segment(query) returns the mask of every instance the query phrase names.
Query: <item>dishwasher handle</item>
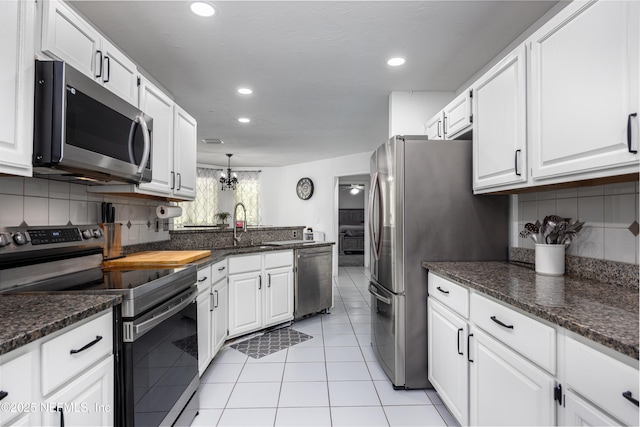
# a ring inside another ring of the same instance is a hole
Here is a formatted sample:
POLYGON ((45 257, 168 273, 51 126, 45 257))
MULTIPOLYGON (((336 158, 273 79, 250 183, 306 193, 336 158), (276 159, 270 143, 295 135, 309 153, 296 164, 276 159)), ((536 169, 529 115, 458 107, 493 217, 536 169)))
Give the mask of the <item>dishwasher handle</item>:
POLYGON ((330 251, 325 251, 327 252, 306 253, 296 255, 298 259, 305 258, 315 257, 318 256, 324 256, 329 255, 332 253, 330 251))

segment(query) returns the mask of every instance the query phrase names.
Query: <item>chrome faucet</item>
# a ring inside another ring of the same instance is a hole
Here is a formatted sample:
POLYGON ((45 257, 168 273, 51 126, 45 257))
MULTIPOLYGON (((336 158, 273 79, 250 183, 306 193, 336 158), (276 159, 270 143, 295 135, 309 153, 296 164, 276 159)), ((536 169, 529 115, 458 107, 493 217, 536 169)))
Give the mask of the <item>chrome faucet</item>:
POLYGON ((237 236, 237 229, 236 225, 237 217, 237 210, 239 206, 243 209, 244 212, 242 232, 246 232, 247 223, 246 218, 246 209, 245 205, 241 202, 239 202, 235 205, 233 213, 233 228, 234 242, 234 246, 238 246, 237 245, 241 238, 237 236))

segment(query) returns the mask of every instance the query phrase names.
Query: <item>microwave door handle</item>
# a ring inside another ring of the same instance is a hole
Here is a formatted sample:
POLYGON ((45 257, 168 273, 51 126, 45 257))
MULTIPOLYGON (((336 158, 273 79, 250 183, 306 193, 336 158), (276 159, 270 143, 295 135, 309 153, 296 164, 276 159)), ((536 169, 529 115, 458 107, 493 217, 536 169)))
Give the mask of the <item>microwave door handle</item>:
POLYGON ((148 131, 148 127, 145 119, 141 116, 137 116, 133 122, 132 122, 129 134, 128 148, 129 152, 129 160, 132 164, 136 165, 134 152, 133 149, 136 125, 139 124, 142 129, 144 145, 142 158, 137 170, 137 174, 142 177, 143 172, 149 157, 150 153, 150 139, 148 131))

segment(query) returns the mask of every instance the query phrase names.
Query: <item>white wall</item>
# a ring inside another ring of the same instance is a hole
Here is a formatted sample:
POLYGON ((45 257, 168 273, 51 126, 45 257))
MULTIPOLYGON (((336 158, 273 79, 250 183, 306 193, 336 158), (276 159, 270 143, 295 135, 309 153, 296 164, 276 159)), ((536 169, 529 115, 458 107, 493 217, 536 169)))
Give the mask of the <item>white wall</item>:
POLYGON ((389 96, 389 136, 402 135, 426 135, 426 123, 431 118, 449 102, 454 98, 454 92, 412 91, 393 91, 389 96))
MULTIPOLYGON (((337 203, 338 198, 336 194, 338 177, 343 176, 369 173, 371 151, 357 154, 311 162, 274 168, 263 168, 261 176, 261 200, 262 224, 277 226, 310 226, 316 231, 325 232, 325 240, 337 242, 337 203), (302 200, 297 197, 296 190, 296 184, 301 177, 308 177, 314 182, 314 194, 309 200, 302 200)), ((337 275, 337 244, 334 248, 334 275, 337 275)))

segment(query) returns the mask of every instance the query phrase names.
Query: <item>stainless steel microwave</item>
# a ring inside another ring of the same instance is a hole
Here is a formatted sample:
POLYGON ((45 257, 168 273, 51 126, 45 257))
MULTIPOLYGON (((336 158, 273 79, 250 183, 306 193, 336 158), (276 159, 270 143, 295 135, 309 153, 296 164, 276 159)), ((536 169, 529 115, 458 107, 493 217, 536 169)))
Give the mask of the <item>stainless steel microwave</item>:
POLYGON ((112 181, 137 183, 152 181, 151 158, 153 154, 153 119, 114 94, 100 84, 61 61, 36 61, 33 159, 34 173, 60 179, 106 182, 112 181))

